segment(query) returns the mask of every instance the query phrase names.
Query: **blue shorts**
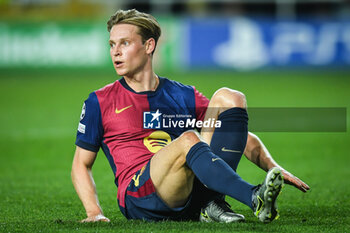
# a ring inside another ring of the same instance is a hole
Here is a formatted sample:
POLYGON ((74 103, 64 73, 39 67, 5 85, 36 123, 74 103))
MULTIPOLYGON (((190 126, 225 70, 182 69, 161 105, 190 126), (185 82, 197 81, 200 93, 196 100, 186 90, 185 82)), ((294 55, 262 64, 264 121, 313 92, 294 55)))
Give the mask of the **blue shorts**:
POLYGON ((200 208, 208 201, 200 197, 201 195, 197 195, 195 202, 193 197, 194 191, 190 196, 188 201, 183 207, 173 208, 168 207, 156 193, 153 183, 150 176, 150 160, 143 168, 136 172, 126 191, 125 198, 125 209, 121 212, 129 219, 141 219, 149 221, 174 220, 174 221, 199 220, 200 208))

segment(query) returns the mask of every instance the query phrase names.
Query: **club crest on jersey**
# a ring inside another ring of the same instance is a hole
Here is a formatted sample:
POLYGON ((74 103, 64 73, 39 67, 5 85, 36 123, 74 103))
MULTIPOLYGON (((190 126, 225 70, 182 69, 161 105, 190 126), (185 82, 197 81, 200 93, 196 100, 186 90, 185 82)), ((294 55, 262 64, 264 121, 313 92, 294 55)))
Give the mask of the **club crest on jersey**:
POLYGON ((163 114, 159 112, 159 109, 157 109, 157 111, 144 112, 143 115, 143 128, 146 129, 160 129, 161 127, 162 115, 163 114))

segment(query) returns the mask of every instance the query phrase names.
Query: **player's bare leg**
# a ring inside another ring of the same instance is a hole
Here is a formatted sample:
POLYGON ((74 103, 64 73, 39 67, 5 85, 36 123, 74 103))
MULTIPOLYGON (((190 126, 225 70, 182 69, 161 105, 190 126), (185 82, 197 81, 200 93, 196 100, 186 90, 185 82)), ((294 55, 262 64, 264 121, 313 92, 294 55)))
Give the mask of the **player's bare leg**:
POLYGON ((152 157, 150 167, 150 174, 157 193, 168 206, 172 208, 183 206, 186 202, 192 190, 194 178, 194 173, 186 164, 186 156, 192 146, 199 142, 200 142, 199 135, 193 131, 187 131, 168 145, 159 151, 152 157))

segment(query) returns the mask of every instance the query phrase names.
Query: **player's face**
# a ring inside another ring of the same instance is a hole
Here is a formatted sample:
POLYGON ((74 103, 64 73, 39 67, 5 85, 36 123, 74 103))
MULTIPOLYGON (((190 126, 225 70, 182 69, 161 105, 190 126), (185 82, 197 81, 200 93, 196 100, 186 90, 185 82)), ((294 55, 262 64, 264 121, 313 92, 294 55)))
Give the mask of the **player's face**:
POLYGON ((143 45, 141 36, 138 33, 138 27, 134 25, 128 24, 119 24, 113 26, 110 32, 110 53, 113 63, 115 69, 118 75, 128 77, 132 77, 143 70, 150 56, 149 52, 147 51, 146 47, 147 41, 143 45))

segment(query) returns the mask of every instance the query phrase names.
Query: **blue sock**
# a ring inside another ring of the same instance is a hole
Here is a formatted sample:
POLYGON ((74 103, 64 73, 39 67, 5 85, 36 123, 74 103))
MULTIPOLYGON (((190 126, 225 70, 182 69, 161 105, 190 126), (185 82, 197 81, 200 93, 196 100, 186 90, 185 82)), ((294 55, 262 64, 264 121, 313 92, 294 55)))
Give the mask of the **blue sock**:
MULTIPOLYGON (((221 128, 215 129, 211 142, 210 147, 212 152, 216 155, 221 158, 235 171, 241 158, 243 152, 246 145, 248 130, 248 118, 247 111, 242 108, 232 108, 223 112, 218 116, 218 120, 222 122, 221 128)), ((222 194, 216 192, 212 190, 202 187, 201 188, 199 183, 196 188, 201 190, 201 195, 202 197, 206 196, 208 200, 216 199, 222 197, 222 194)))
POLYGON ((186 157, 187 164, 192 170, 195 174, 198 179, 208 188, 220 193, 230 196, 252 208, 252 194, 254 186, 246 182, 223 160, 219 157, 212 153, 212 152, 207 144, 203 142, 199 142, 191 148, 186 157))
POLYGON ((221 113, 218 118, 221 122, 221 128, 216 128, 213 134, 210 146, 212 152, 221 158, 236 172, 237 167, 245 148, 247 140, 248 130, 248 117, 246 109, 236 107, 227 110, 221 113))

